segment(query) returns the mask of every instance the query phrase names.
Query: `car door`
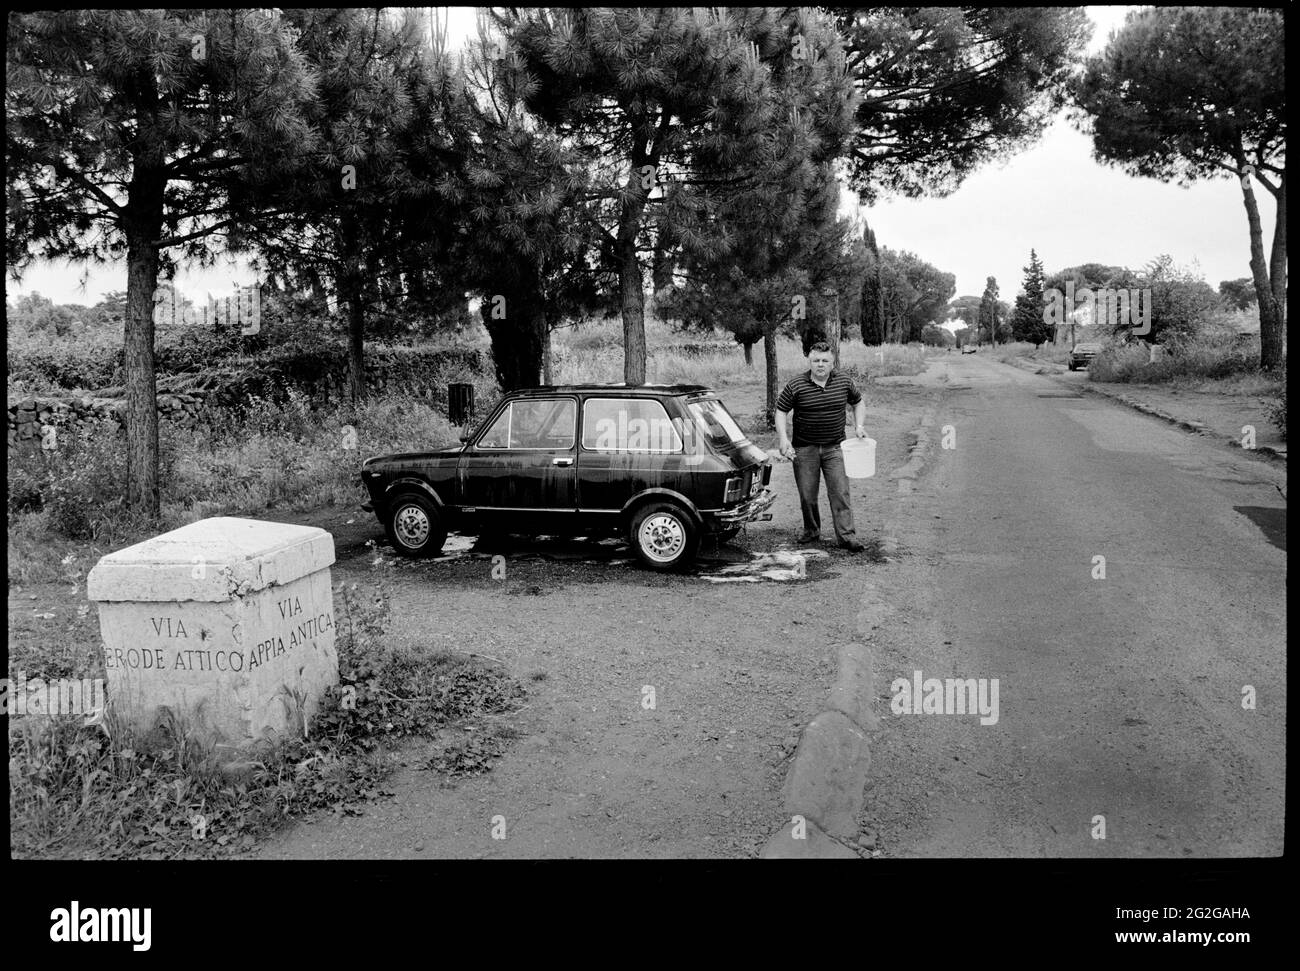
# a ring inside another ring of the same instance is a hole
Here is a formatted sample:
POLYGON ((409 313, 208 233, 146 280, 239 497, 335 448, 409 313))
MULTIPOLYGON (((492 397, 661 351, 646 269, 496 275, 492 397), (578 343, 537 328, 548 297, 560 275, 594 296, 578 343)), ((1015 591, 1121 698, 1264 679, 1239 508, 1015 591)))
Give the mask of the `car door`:
POLYGON ((612 396, 590 396, 584 402, 577 485, 579 505, 583 520, 593 525, 615 523, 625 504, 634 496, 649 488, 677 486, 685 458, 682 435, 659 400, 649 397, 618 397, 612 396))
POLYGON ((462 510, 488 528, 526 533, 569 532, 577 508, 575 459, 577 412, 577 398, 567 396, 511 399, 464 453, 460 466, 462 510))

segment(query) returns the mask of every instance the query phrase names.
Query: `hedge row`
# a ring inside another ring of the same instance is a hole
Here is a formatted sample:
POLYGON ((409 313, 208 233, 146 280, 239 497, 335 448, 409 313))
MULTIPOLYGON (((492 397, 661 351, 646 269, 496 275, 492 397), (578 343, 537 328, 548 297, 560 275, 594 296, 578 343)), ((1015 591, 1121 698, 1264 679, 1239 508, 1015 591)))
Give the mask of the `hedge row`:
MULTIPOLYGON (((240 380, 219 383, 230 386, 230 394, 237 398, 249 392, 273 396, 293 387, 321 400, 339 397, 346 389, 348 366, 346 347, 330 344, 309 348, 293 346, 269 349, 257 354, 215 356, 210 342, 187 342, 179 345, 159 347, 156 352, 156 369, 159 377, 202 372, 214 368, 227 375, 241 374, 240 380)), ((478 374, 491 373, 490 354, 477 348, 438 350, 382 346, 366 348, 367 384, 421 394, 442 375, 462 370, 478 374)), ((123 351, 118 347, 115 352, 72 354, 65 351, 32 351, 7 357, 8 378, 11 387, 24 382, 66 390, 104 389, 124 384, 123 351)))

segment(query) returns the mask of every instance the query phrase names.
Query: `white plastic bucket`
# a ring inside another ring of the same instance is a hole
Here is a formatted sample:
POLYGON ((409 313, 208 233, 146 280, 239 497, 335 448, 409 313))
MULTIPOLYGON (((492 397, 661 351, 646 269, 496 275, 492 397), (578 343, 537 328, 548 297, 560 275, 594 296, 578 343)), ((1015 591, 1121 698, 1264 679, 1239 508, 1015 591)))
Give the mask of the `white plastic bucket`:
POLYGON ((854 438, 845 440, 841 444, 844 459, 846 475, 850 478, 864 478, 873 477, 875 470, 875 456, 876 442, 869 438, 854 438))

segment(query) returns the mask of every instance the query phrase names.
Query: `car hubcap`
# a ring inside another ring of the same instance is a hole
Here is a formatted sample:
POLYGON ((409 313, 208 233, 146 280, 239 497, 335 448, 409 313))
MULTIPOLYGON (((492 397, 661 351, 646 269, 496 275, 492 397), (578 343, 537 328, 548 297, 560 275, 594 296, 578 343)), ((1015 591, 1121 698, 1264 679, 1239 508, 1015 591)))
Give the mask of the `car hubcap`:
POLYGON ((658 562, 669 562, 679 555, 685 544, 685 532, 681 523, 677 518, 669 514, 660 513, 648 517, 642 524, 640 531, 640 544, 646 555, 658 562))
POLYGON ((401 508, 397 513, 395 519, 395 533, 400 542, 409 549, 416 549, 420 547, 427 541, 430 530, 430 525, 428 517, 424 510, 414 505, 408 505, 401 508))

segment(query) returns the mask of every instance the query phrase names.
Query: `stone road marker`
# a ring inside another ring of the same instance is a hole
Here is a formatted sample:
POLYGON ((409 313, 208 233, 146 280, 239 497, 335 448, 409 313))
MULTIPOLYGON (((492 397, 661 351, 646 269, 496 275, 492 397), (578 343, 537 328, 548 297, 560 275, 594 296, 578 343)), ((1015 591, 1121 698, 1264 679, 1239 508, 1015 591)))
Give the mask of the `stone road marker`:
POLYGON ((102 557, 87 577, 88 598, 98 603, 110 707, 143 733, 152 728, 163 705, 193 724, 202 724, 214 731, 219 754, 229 757, 240 747, 261 738, 300 733, 314 714, 326 688, 339 682, 330 568, 335 558, 332 534, 319 528, 236 518, 207 518, 102 557))

